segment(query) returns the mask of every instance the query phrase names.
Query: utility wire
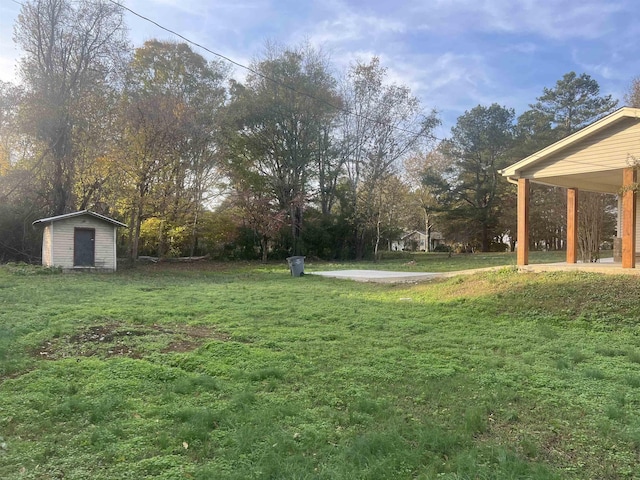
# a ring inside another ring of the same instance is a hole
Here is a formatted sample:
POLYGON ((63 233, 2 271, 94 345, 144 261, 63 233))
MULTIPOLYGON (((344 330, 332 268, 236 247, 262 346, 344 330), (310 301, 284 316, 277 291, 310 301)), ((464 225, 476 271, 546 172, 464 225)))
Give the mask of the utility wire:
MULTIPOLYGON (((326 100, 305 92, 299 90, 294 87, 279 80, 238 62, 203 45, 188 38, 172 29, 168 28, 153 20, 137 12, 115 0, 107 0, 110 2, 129 12, 143 20, 148 22, 169 33, 178 37, 188 43, 243 69, 248 71, 272 83, 285 88, 296 94, 304 96, 317 102, 322 103, 338 111, 382 125, 398 131, 416 136, 420 136, 424 132, 417 132, 380 121, 352 111, 336 105, 326 100)), ((432 135, 428 135, 432 140, 441 141, 443 140, 432 135)))
MULTIPOLYGON (((113 4, 148 22, 153 24, 159 28, 180 38, 186 42, 202 49, 218 57, 267 80, 277 85, 284 87, 297 94, 305 96, 315 101, 323 103, 331 107, 344 113, 389 127, 392 129, 419 136, 419 133, 399 127, 393 126, 335 105, 323 99, 314 96, 305 92, 300 91, 289 85, 269 76, 265 75, 258 71, 233 60, 225 55, 216 52, 164 26, 149 18, 142 15, 114 0, 107 0, 113 4)), ((580 162, 564 159, 566 163, 584 166, 601 167, 601 164, 580 162)), ((429 135, 432 140, 439 141, 445 141, 446 139, 439 138, 433 135, 429 135)), ((11 0, 12 2, 24 7, 24 4, 18 0, 11 0)))

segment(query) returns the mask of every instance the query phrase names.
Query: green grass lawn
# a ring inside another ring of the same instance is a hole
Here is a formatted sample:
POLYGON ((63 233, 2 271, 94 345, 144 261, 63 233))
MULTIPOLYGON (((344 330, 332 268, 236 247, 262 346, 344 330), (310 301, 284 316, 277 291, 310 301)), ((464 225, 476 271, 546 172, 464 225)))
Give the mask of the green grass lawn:
POLYGON ((106 275, 45 274, 38 268, 0 266, 0 479, 640 479, 640 281, 635 277, 571 273, 519 274, 510 269, 421 284, 368 284, 315 277, 290 278, 286 266, 157 265, 106 275))

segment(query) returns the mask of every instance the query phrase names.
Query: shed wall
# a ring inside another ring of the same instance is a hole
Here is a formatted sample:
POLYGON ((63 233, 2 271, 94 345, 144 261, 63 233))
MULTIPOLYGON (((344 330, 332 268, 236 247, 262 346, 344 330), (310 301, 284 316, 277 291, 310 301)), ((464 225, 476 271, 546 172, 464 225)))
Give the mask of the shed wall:
POLYGON ((87 215, 61 220, 54 222, 54 234, 52 240, 54 265, 59 266, 65 269, 72 269, 74 266, 74 228, 90 228, 95 229, 95 266, 97 269, 116 270, 116 260, 114 238, 114 234, 115 226, 87 215))
POLYGON ((53 224, 49 222, 49 224, 45 226, 43 233, 42 256, 42 265, 49 267, 53 266, 52 257, 51 259, 52 249, 51 247, 52 243, 52 234, 53 224))

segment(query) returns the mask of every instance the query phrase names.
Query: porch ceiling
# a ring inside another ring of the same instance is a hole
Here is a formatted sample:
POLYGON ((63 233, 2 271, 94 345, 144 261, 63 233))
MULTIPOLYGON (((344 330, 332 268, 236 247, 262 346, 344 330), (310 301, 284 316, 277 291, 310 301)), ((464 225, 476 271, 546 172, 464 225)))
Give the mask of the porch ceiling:
POLYGON ((616 194, 620 193, 622 186, 622 169, 609 170, 598 172, 588 172, 579 174, 548 177, 534 177, 530 178, 531 182, 568 188, 577 188, 581 190, 603 193, 616 194))

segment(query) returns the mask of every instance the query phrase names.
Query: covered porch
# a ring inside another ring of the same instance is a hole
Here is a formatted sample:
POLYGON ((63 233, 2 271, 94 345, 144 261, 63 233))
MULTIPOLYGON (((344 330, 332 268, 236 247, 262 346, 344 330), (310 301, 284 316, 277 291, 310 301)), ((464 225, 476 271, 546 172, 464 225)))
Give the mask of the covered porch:
MULTIPOLYGON (((520 268, 529 265, 529 207, 531 182, 567 188, 566 265, 577 264, 578 254, 578 200, 580 190, 618 195, 617 243, 621 243, 621 263, 603 267, 608 270, 612 268, 635 269, 636 261, 636 252, 640 251, 638 227, 637 169, 640 165, 640 109, 623 107, 610 115, 504 169, 501 173, 512 183, 517 184, 518 198, 517 263, 520 268)), ((588 264, 580 264, 583 269, 588 264)))
POLYGON ((595 263, 584 263, 580 262, 572 263, 565 262, 553 263, 534 264, 518 265, 518 270, 522 272, 532 272, 536 273, 545 272, 568 272, 575 271, 604 274, 619 275, 640 275, 640 269, 636 268, 623 268, 621 262, 614 262, 612 257, 601 259, 595 263))

